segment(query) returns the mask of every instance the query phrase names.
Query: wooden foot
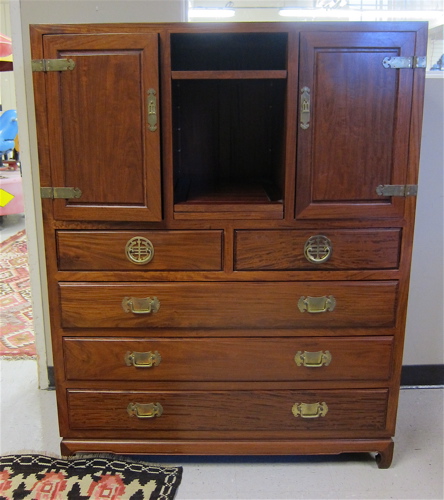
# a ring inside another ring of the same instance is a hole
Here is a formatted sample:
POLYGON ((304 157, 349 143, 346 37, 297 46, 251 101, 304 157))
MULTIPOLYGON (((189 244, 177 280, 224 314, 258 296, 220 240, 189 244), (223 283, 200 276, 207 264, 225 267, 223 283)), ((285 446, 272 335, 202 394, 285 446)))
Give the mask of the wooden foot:
POLYGON ((378 466, 378 468, 382 469, 386 469, 389 468, 392 462, 394 449, 394 444, 391 440, 383 450, 379 450, 378 454, 376 456, 376 462, 378 466))

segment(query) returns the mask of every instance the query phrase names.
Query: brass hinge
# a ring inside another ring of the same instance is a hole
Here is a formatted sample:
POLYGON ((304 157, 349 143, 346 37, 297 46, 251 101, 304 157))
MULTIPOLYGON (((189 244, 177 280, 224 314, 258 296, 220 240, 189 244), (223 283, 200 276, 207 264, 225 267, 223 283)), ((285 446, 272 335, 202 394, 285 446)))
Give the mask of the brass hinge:
POLYGON ((426 56, 411 56, 409 57, 385 57, 382 63, 385 68, 400 69, 405 69, 426 68, 426 56))
POLYGON ((72 199, 72 198, 76 199, 81 197, 82 192, 79 188, 65 187, 41 187, 41 198, 44 199, 72 199))
POLYGON ((412 196, 416 196, 418 191, 418 185, 379 185, 376 189, 376 193, 381 196, 394 196, 403 197, 412 196))
POLYGON ((75 62, 71 59, 37 59, 31 61, 32 71, 35 72, 61 71, 73 70, 75 67, 75 62))

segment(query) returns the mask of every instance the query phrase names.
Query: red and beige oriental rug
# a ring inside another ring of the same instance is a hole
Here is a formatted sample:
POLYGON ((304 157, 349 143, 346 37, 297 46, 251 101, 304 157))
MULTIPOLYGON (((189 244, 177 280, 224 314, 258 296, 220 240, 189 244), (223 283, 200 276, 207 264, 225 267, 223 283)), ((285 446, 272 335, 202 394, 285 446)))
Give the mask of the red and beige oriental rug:
POLYGON ((91 456, 79 458, 57 459, 42 455, 12 455, 0 457, 0 500, 28 499, 33 500, 89 500, 172 500, 181 482, 183 467, 155 465, 118 456, 91 456))
POLYGON ((33 324, 27 249, 26 232, 21 230, 0 244, 0 357, 11 359, 35 358, 36 354, 33 324))

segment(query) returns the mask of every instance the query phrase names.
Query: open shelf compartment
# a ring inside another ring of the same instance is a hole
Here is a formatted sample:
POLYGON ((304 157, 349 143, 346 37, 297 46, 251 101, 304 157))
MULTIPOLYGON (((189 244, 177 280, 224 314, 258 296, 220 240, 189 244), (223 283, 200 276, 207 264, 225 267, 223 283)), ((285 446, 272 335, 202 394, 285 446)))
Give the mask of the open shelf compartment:
POLYGON ((283 214, 284 170, 284 115, 286 80, 263 79, 219 80, 206 79, 202 80, 173 80, 173 98, 175 211, 180 212, 242 210, 240 205, 248 205, 245 210, 283 214))

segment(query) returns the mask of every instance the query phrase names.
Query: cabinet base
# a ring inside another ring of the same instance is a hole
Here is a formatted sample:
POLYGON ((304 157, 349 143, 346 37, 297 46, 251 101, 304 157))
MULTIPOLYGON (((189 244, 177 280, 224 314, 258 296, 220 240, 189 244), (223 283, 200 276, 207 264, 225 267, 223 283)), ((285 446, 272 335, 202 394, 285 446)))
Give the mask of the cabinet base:
POLYGON ((343 453, 353 453, 376 452, 376 462, 379 468, 385 469, 390 467, 393 458, 394 444, 391 439, 373 440, 321 440, 275 441, 213 441, 209 440, 203 441, 184 441, 126 440, 87 440, 63 439, 61 445, 61 452, 64 457, 78 453, 104 453, 140 455, 325 455, 335 455, 343 453))

